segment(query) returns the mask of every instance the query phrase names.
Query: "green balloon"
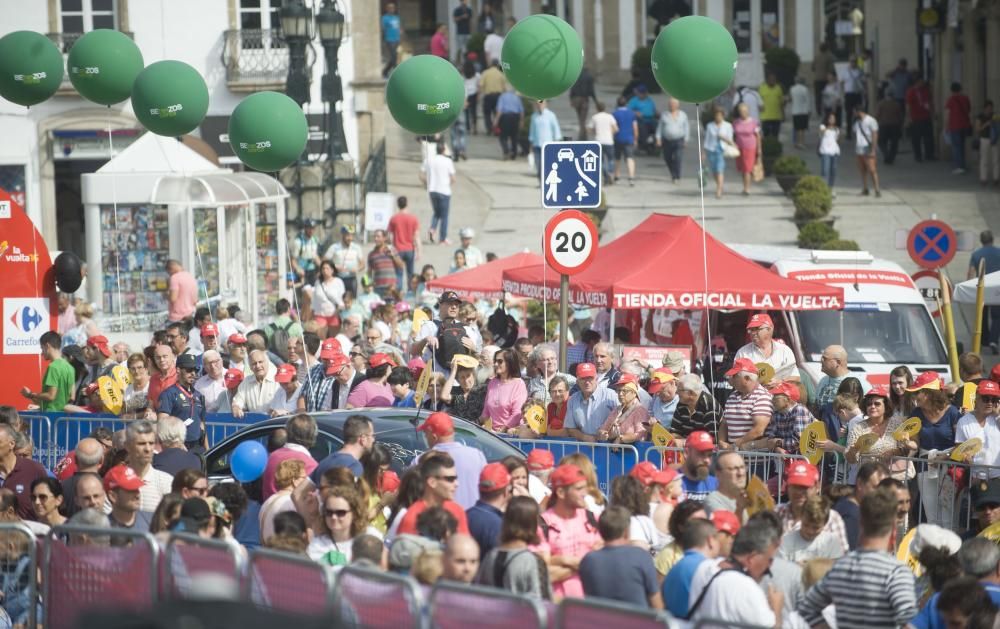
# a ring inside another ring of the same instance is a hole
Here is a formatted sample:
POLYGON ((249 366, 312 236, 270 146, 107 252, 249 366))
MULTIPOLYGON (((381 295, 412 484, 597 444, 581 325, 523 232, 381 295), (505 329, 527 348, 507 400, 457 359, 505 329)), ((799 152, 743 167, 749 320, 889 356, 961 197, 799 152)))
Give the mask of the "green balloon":
POLYGON ((558 96, 570 88, 577 81, 583 66, 583 49, 579 35, 568 23, 558 17, 540 14, 527 17, 516 24, 504 38, 501 54, 501 66, 508 80, 520 93, 537 100, 544 100, 558 96))
POLYGON ((71 48, 68 57, 67 66, 71 82, 78 92, 86 99, 99 104, 108 105, 119 103, 130 97, 136 76, 142 71, 144 63, 141 52, 132 39, 118 31, 106 29, 97 29, 84 34, 71 48))
POLYGON ((190 132, 199 126, 207 113, 209 102, 209 93, 203 77, 191 66, 179 61, 168 60, 154 63, 138 74, 132 88, 132 106, 137 119, 149 130, 158 135, 176 137, 190 132))
POLYGON ((659 85, 670 95, 682 101, 694 103, 703 103, 711 100, 726 90, 732 81, 737 63, 737 49, 732 36, 722 24, 709 18, 701 16, 689 16, 675 20, 661 30, 652 48, 652 70, 659 85))
POLYGON ((25 106, 29 106, 45 101, 57 91, 61 84, 64 74, 62 54, 52 41, 39 33, 28 31, 15 31, 0 38, 0 96, 14 103, 25 106))
POLYGON ((386 100, 390 113, 399 125, 411 132, 420 135, 432 135, 448 129, 461 114, 465 97, 463 78, 452 64, 445 59, 432 55, 418 55, 406 60, 392 71, 386 84, 386 100))
POLYGON ((305 115, 299 105, 286 95, 271 91, 254 93, 238 104, 231 115, 228 126, 229 142, 234 152, 241 162, 257 171, 272 172, 280 170, 295 162, 304 151, 308 138, 308 125, 305 115))

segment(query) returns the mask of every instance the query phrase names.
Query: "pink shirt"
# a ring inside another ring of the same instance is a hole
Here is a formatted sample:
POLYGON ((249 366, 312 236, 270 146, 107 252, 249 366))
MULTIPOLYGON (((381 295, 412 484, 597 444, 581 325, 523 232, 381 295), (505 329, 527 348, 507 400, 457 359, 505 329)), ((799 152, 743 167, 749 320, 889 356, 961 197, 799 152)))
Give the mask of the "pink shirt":
POLYGON ((275 484, 275 474, 278 467, 283 461, 295 459, 304 461, 306 476, 311 475, 318 465, 306 449, 298 444, 287 444, 268 455, 268 461, 262 479, 262 497, 265 501, 277 491, 275 484))
POLYGON ((191 273, 183 270, 172 274, 169 279, 169 289, 170 293, 177 292, 177 299, 168 306, 168 320, 177 321, 193 316, 196 308, 197 298, 197 282, 191 273))
POLYGON ((372 407, 387 407, 392 406, 394 399, 391 389, 388 384, 379 384, 372 380, 365 380, 352 390, 347 399, 346 404, 353 408, 372 407))
MULTIPOLYGON (((575 516, 569 519, 564 519, 558 515, 551 509, 545 511, 541 516, 548 525, 548 543, 552 556, 563 556, 577 558, 581 558, 593 549, 601 539, 598 531, 589 524, 586 514, 586 510, 581 508, 576 510, 575 516)), ((584 594, 582 582, 578 574, 574 574, 564 580, 553 583, 553 594, 558 597, 572 596, 582 598, 584 594)))
POLYGON ((448 44, 447 35, 442 32, 438 32, 431 38, 430 45, 430 54, 447 59, 448 57, 448 44))
POLYGON ((500 431, 519 426, 523 423, 522 407, 527 399, 527 390, 524 381, 519 378, 513 378, 504 383, 498 378, 492 378, 487 385, 487 391, 484 406, 483 415, 491 418, 494 431, 500 431))
POLYGON ((618 426, 618 435, 624 436, 626 435, 635 434, 637 441, 643 441, 646 439, 648 427, 650 422, 650 416, 648 411, 641 403, 637 403, 632 408, 624 417, 621 417, 622 407, 620 406, 611 414, 599 430, 613 432, 611 429, 617 422, 618 426))
POLYGON ((73 305, 69 305, 66 310, 58 315, 58 332, 60 335, 64 335, 78 325, 77 322, 75 312, 75 308, 73 305))

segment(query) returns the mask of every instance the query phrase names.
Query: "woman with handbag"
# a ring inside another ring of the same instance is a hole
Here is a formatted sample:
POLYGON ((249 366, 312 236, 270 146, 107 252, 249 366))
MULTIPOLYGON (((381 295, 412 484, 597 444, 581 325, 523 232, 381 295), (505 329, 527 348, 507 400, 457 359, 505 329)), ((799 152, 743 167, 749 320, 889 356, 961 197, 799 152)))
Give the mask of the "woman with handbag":
POLYGON ((761 130, 759 121, 750 116, 749 108, 745 103, 741 103, 737 109, 739 116, 732 124, 735 142, 740 151, 740 156, 736 159, 737 170, 742 173, 743 181, 743 195, 748 196, 752 176, 756 180, 762 179, 761 149, 761 130), (760 174, 754 171, 761 170, 760 174))
POLYGON ((723 110, 717 107, 714 111, 713 120, 706 125, 705 136, 702 144, 703 158, 716 181, 716 198, 721 198, 723 189, 725 166, 725 152, 735 150, 738 156, 738 151, 733 140, 733 127, 725 118, 723 110))

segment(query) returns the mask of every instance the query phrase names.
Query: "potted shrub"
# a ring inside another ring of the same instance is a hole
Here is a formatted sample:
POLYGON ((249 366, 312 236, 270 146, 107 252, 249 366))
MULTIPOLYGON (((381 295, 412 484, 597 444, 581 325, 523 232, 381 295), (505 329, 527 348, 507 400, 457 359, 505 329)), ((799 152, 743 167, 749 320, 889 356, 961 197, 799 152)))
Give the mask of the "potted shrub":
POLYGON ((762 155, 762 165, 766 176, 772 174, 775 161, 782 155, 783 149, 782 144, 776 137, 766 137, 762 139, 761 151, 762 155))
POLYGON ((797 241, 800 248, 811 249, 820 249, 825 244, 839 239, 839 233, 831 226, 823 222, 813 221, 804 225, 801 229, 798 236, 797 241))
POLYGON ((840 238, 826 241, 819 249, 826 250, 855 251, 860 251, 860 247, 856 241, 853 240, 839 239, 840 238))
POLYGON ((774 164, 774 171, 775 177, 781 188, 788 195, 802 177, 809 174, 808 168, 805 161, 801 158, 797 156, 789 155, 791 156, 783 156, 777 159, 774 164))
POLYGON ((782 86, 786 93, 794 82, 800 65, 800 59, 797 53, 793 49, 785 47, 771 47, 765 53, 765 72, 769 73, 773 72, 776 76, 778 81, 782 86))
POLYGON ((652 69, 652 62, 651 58, 652 50, 651 46, 644 46, 636 49, 632 55, 630 68, 632 77, 641 81, 646 87, 651 94, 658 93, 662 91, 654 76, 652 69))
POLYGON ((826 182, 820 177, 813 175, 807 175, 800 178, 792 189, 791 194, 795 209, 794 220, 800 229, 808 222, 822 220, 832 226, 833 219, 826 219, 832 208, 832 194, 826 182))

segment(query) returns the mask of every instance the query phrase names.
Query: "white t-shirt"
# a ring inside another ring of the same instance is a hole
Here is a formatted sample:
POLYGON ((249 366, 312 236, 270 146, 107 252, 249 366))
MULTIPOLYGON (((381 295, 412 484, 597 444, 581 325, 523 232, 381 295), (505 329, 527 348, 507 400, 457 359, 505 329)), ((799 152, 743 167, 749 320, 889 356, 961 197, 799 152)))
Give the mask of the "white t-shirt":
POLYGON ((762 350, 752 342, 740 348, 735 355, 735 359, 748 358, 754 363, 765 362, 771 365, 775 372, 775 378, 784 380, 794 376, 798 376, 794 354, 788 346, 777 340, 772 340, 772 352, 770 357, 765 357, 762 350))
POLYGON ((464 84, 465 96, 467 97, 478 93, 478 86, 481 75, 477 71, 472 78, 464 78, 464 84))
MULTIPOLYGON (((972 438, 978 437, 983 443, 982 449, 973 457, 972 462, 979 465, 995 466, 1000 465, 1000 428, 997 416, 993 415, 987 417, 983 426, 980 426, 974 414, 970 412, 962 416, 958 422, 956 428, 955 440, 956 444, 964 442, 972 438)), ((988 469, 972 467, 972 473, 977 478, 995 478, 1000 477, 1000 469, 988 469)))
POLYGON ((207 413, 229 412, 230 408, 230 404, 229 393, 223 378, 215 380, 207 375, 203 375, 197 380, 194 385, 195 390, 203 395, 205 399, 205 409, 207 413))
POLYGON ((820 155, 840 155, 840 147, 838 141, 840 133, 839 128, 834 127, 829 128, 824 125, 820 125, 821 136, 819 150, 820 155))
POLYGON ((614 145, 614 131, 616 127, 616 121, 613 115, 606 112, 598 112, 591 117, 590 127, 594 133, 594 140, 603 145, 614 145))
POLYGON ((789 89, 789 95, 791 102, 791 111, 792 115, 807 115, 811 112, 809 90, 805 85, 795 84, 789 89))
POLYGON ((429 157, 425 163, 421 165, 421 172, 426 173, 427 183, 427 190, 431 193, 439 193, 448 196, 452 195, 451 183, 451 179, 455 174, 455 170, 453 161, 444 155, 435 154, 429 157))
POLYGON ((284 388, 279 386, 273 398, 267 407, 267 412, 276 411, 280 414, 293 413, 297 410, 297 403, 302 391, 302 386, 297 387, 291 396, 287 395, 284 388))
MULTIPOLYGON (((736 570, 729 570, 718 576, 711 584, 701 603, 692 616, 691 620, 693 624, 699 619, 708 618, 743 624, 773 627, 776 622, 776 618, 759 584, 750 577, 736 570)), ((689 598, 689 608, 698 600, 709 581, 719 570, 719 565, 724 559, 707 559, 699 565, 691 582, 689 598)))
POLYGON ((874 135, 879 129, 878 123, 874 117, 870 115, 865 115, 863 119, 856 121, 854 126, 856 146, 858 150, 872 146, 870 140, 874 139, 874 135))
POLYGON ((784 534, 779 549, 779 555, 792 562, 799 563, 818 558, 838 559, 844 555, 843 547, 839 539, 832 533, 828 531, 821 531, 817 537, 809 542, 802 537, 800 529, 794 529, 784 534))
POLYGON ((504 39, 495 33, 491 33, 485 37, 483 46, 487 64, 491 64, 495 60, 499 60, 500 58, 504 39))

